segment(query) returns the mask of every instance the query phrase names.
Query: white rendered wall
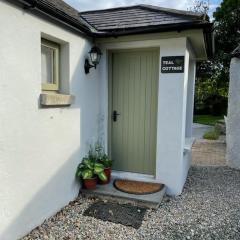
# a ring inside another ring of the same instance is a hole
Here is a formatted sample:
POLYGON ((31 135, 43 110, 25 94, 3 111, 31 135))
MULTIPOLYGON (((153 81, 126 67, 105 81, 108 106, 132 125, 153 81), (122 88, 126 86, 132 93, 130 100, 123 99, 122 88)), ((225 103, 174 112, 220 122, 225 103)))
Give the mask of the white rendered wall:
POLYGON ((231 61, 230 72, 229 95, 227 123, 227 130, 226 134, 227 140, 227 164, 231 167, 235 168, 240 169, 240 153, 239 149, 240 143, 240 129, 239 125, 240 121, 240 108, 239 110, 240 102, 240 59, 238 58, 233 58, 231 61))
POLYGON ((187 101, 186 121, 186 134, 185 132, 186 137, 190 138, 192 137, 193 121, 194 100, 195 84, 196 66, 196 62, 194 59, 190 59, 189 68, 188 88, 187 101))
POLYGON ((160 57, 181 55, 185 56, 185 74, 163 74, 159 72, 158 122, 157 131, 157 157, 156 180, 165 183, 168 188, 168 193, 176 195, 181 193, 185 180, 188 165, 183 157, 185 137, 189 52, 187 48, 187 39, 184 37, 165 39, 111 43, 102 45, 103 57, 97 70, 92 69, 89 75, 85 75, 83 68, 85 58, 91 46, 87 40, 64 29, 27 13, 1 1, 0 6, 0 27, 1 31, 0 44, 0 94, 1 98, 0 107, 0 230, 0 240, 15 239, 25 234, 77 196, 79 188, 74 176, 77 164, 88 151, 88 146, 100 137, 104 139, 107 147, 108 119, 108 74, 107 49, 154 47, 160 47, 160 57), (41 35, 48 36, 62 44, 64 66, 62 91, 73 95, 77 98, 72 107, 43 109, 39 108, 38 102, 41 91, 41 72, 40 43, 41 35))
POLYGON ((185 145, 187 145, 187 147, 184 152, 183 157, 183 163, 182 180, 182 184, 184 184, 186 180, 188 173, 188 171, 191 165, 192 157, 192 151, 188 149, 191 148, 194 141, 192 137, 193 119, 194 99, 195 83, 196 67, 196 63, 195 56, 193 50, 191 46, 188 41, 187 47, 187 51, 186 56, 190 55, 188 60, 186 60, 189 64, 188 68, 187 87, 187 92, 183 95, 186 96, 185 103, 186 108, 185 131, 185 145))
MULTIPOLYGON (((119 42, 105 43, 107 44, 102 43, 103 56, 101 62, 101 68, 100 72, 102 89, 101 112, 103 112, 102 119, 104 119, 104 124, 105 134, 108 130, 108 71, 107 51, 115 49, 143 48, 152 47, 160 47, 160 63, 163 56, 185 56, 185 73, 166 74, 162 74, 159 66, 159 84, 158 107, 157 134, 157 152, 155 180, 166 184, 167 188, 167 193, 173 195, 177 195, 181 193, 189 167, 190 162, 186 163, 183 157, 184 146, 185 142, 186 112, 188 84, 189 51, 187 49, 187 39, 183 37, 181 38, 160 39, 140 41, 125 41, 121 42, 121 38, 119 38, 119 42)), ((108 137, 106 133, 104 137, 106 144, 108 141, 108 137)))
POLYGON ((95 141, 98 135, 99 105, 99 82, 97 70, 93 70, 86 76, 83 69, 85 57, 91 46, 87 40, 69 31, 34 16, 3 1, 0 1, 0 27, 1 31, 0 44, 0 167, 0 240, 13 240, 25 234, 78 196, 79 186, 75 179, 75 170, 80 160, 88 152, 88 144, 95 141), (41 56, 40 46, 41 32, 52 36, 58 39, 63 45, 64 64, 66 68, 62 80, 67 83, 63 90, 77 97, 72 107, 41 109, 38 103, 41 90, 41 56))

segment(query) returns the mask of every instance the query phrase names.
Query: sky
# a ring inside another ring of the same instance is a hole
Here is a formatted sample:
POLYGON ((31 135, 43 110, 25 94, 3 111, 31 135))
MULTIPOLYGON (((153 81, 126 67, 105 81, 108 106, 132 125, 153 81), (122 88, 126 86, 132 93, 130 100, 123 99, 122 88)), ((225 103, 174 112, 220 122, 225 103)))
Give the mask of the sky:
MULTIPOLYGON (((99 9, 111 8, 113 7, 126 6, 140 4, 149 4, 163 7, 179 9, 183 10, 187 10, 189 6, 193 3, 194 0, 63 0, 72 6, 80 11, 94 10, 99 9)), ((222 0, 208 0, 210 1, 209 8, 209 14, 212 18, 212 14, 215 10, 220 4, 222 0)))

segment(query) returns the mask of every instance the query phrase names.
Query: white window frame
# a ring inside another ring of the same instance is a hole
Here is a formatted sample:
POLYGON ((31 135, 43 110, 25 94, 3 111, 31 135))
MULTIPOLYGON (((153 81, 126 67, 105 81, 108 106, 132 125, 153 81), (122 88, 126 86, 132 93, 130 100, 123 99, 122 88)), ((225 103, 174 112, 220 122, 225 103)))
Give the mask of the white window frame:
MULTIPOLYGON (((59 91, 59 74, 60 58, 60 45, 56 43, 50 41, 42 38, 41 41, 41 46, 44 46, 52 49, 53 51, 53 82, 55 83, 42 83, 42 90, 47 91, 59 91)), ((42 76, 41 77, 42 79, 42 76)))

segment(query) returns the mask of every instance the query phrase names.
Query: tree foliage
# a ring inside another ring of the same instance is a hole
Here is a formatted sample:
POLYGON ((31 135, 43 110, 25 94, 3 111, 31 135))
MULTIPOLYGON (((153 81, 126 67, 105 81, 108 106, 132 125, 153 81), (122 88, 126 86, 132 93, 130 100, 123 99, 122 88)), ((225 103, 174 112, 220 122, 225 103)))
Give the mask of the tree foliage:
POLYGON ((237 46, 240 42, 240 0, 223 0, 220 6, 216 10, 213 14, 214 20, 215 48, 215 55, 212 60, 203 62, 198 64, 197 71, 196 91, 195 100, 195 107, 200 108, 204 107, 204 104, 208 103, 207 99, 212 96, 227 97, 229 80, 229 70, 231 57, 231 53, 237 46))
POLYGON ((229 54, 236 48, 239 43, 240 39, 240 0, 223 0, 223 1, 213 14, 214 19, 215 30, 216 52, 216 56, 219 61, 225 66, 228 67, 229 65, 230 56, 229 54))
POLYGON ((209 0, 193 0, 193 2, 192 6, 189 7, 189 10, 195 12, 206 14, 207 14, 207 13, 209 9, 209 0))
POLYGON ((218 67, 219 72, 217 77, 218 81, 223 81, 227 83, 229 79, 229 70, 231 57, 231 53, 238 45, 240 41, 240 0, 223 0, 220 6, 216 10, 213 15, 214 19, 215 17, 214 23, 215 31, 214 29, 215 35, 215 45, 216 51, 215 56, 213 60, 218 67))

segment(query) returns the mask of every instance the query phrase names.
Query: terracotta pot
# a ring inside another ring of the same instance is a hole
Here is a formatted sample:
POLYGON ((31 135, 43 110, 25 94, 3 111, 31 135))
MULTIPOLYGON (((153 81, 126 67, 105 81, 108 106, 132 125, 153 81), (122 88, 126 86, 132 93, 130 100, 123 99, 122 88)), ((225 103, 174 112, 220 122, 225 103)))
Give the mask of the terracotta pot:
POLYGON ((104 173, 106 174, 107 178, 107 180, 105 181, 101 181, 103 180, 98 179, 98 183, 102 185, 104 184, 108 184, 110 182, 111 178, 111 167, 107 167, 109 168, 104 168, 104 173))
POLYGON ((97 178, 96 177, 89 179, 85 179, 83 180, 84 186, 86 189, 95 189, 97 184, 97 178))

